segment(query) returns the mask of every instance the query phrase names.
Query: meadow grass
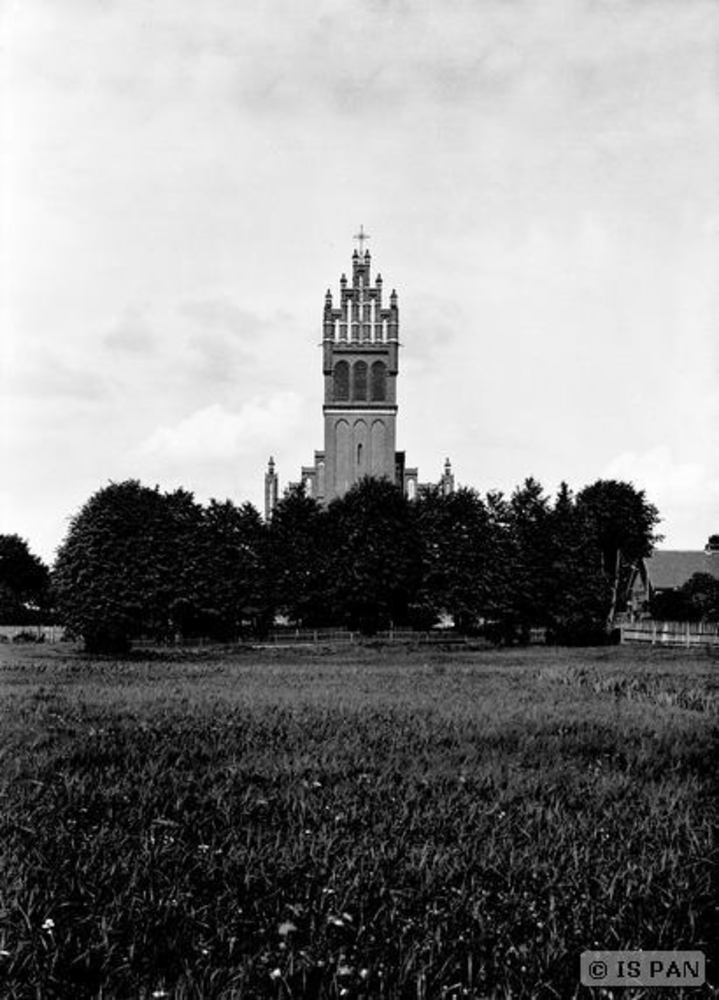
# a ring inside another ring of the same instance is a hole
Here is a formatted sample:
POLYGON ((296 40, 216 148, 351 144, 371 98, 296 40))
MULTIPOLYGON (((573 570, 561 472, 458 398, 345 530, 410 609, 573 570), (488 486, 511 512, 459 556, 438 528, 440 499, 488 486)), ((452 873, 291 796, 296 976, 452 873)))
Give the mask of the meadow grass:
POLYGON ((717 658, 701 652, 548 649, 446 652, 413 648, 300 651, 221 651, 138 655, 129 660, 91 659, 58 647, 0 650, 2 711, 0 941, 0 994, 8 997, 231 998, 340 997, 457 998, 591 996, 579 983, 579 954, 586 949, 700 949, 711 955, 717 927, 712 887, 712 825, 716 822, 717 658))

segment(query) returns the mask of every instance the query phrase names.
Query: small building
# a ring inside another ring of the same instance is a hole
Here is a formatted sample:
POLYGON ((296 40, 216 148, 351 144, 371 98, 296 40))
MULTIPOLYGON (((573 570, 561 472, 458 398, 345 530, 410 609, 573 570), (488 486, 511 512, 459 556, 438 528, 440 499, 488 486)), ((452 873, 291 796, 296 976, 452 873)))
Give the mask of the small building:
POLYGON ((678 591, 696 574, 707 574, 719 579, 719 536, 712 536, 704 550, 657 550, 649 557, 639 562, 632 572, 629 583, 627 607, 632 618, 636 618, 649 616, 651 598, 659 595, 678 591))

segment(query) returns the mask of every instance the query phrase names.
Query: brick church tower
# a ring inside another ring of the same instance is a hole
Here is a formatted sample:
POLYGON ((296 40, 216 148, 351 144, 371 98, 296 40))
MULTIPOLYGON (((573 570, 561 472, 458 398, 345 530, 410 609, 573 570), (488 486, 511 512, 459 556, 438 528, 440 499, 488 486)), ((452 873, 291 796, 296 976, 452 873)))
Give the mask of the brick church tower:
MULTIPOLYGON (((399 340, 399 315, 396 291, 392 291, 386 304, 383 298, 383 280, 378 273, 373 284, 370 273, 371 255, 362 245, 368 237, 361 228, 357 237, 361 248, 352 254, 352 282, 343 274, 340 280, 339 298, 336 304, 330 289, 326 292, 323 316, 322 360, 324 383, 324 450, 315 452, 314 465, 302 467, 302 478, 307 494, 326 504, 345 493, 364 476, 385 477, 400 486, 408 497, 415 497, 418 485, 418 470, 405 466, 405 453, 396 451, 397 387, 399 340)), ((277 499, 279 481, 271 459, 265 479, 265 516, 269 519, 277 499)), ((455 485, 448 459, 441 483, 443 492, 451 492, 455 485)))
POLYGON ((331 290, 326 293, 323 324, 324 424, 324 499, 328 501, 343 494, 364 476, 384 477, 396 482, 399 470, 395 453, 397 404, 396 387, 398 368, 398 309, 396 292, 392 290, 387 307, 383 302, 383 284, 380 274, 372 284, 370 272, 371 253, 355 251, 352 258, 352 283, 342 274, 339 302, 334 308, 331 290))

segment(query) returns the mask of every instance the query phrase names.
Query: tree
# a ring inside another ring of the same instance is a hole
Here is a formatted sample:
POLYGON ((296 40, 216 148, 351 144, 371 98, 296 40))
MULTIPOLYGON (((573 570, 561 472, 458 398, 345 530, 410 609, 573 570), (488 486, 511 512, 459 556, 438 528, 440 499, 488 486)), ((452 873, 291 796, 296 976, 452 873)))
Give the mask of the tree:
POLYGON ((662 538, 653 531, 660 520, 657 508, 648 502, 644 490, 638 490, 631 484, 613 480, 600 480, 581 490, 577 497, 577 507, 585 513, 593 529, 599 550, 603 572, 611 583, 611 597, 607 608, 606 623, 607 631, 612 628, 616 612, 620 605, 620 595, 626 591, 626 586, 633 566, 640 559, 649 556, 654 544, 662 538))
POLYGON ((273 607, 295 624, 311 627, 327 623, 331 615, 328 604, 327 549, 327 515, 315 499, 306 495, 304 484, 289 487, 285 495, 276 505, 270 522, 268 535, 270 598, 273 607))
POLYGON ((490 523, 488 512, 480 496, 472 489, 462 488, 445 496, 438 487, 430 487, 422 491, 410 508, 421 555, 421 583, 413 609, 417 623, 426 627, 435 623, 443 613, 450 615, 458 629, 465 631, 476 627, 489 603, 492 589, 490 523))
POLYGON ((551 561, 548 571, 547 607, 548 611, 548 637, 557 642, 575 644, 598 641, 603 637, 607 606, 611 599, 611 586, 600 566, 600 555, 593 525, 584 509, 578 508, 567 484, 562 482, 549 519, 549 542, 551 561))
POLYGON ((72 520, 68 534, 59 551, 54 568, 53 579, 59 610, 68 628, 84 638, 87 651, 116 651, 126 649, 131 637, 143 634, 166 636, 177 627, 178 621, 193 603, 195 582, 191 568, 198 551, 196 542, 200 511, 190 494, 184 491, 163 495, 158 488, 150 489, 133 480, 117 484, 113 483, 94 494, 72 520))
POLYGON ((248 502, 238 507, 229 500, 222 502, 211 500, 209 506, 202 511, 198 540, 200 557, 198 565, 190 567, 190 573, 197 579, 193 605, 195 630, 219 639, 234 639, 248 631, 262 630, 267 606, 265 573, 266 551, 266 528, 257 510, 248 502))
POLYGON ((37 619, 42 610, 47 609, 50 577, 49 570, 42 560, 31 552, 27 542, 16 534, 1 534, 0 539, 0 624, 26 624, 37 619))
POLYGON ((712 622, 719 621, 719 579, 709 573, 696 573, 683 585, 682 589, 698 620, 712 622))
POLYGON ((668 621, 703 621, 712 622, 719 621, 719 579, 708 573, 695 573, 683 586, 675 590, 664 591, 653 595, 651 601, 651 614, 655 619, 668 621))
POLYGON ((550 523, 550 502, 539 482, 530 477, 512 495, 509 502, 509 527, 514 544, 514 556, 512 568, 512 591, 515 614, 525 637, 532 626, 547 626, 549 618, 549 579, 552 557, 550 523))
POLYGON ((419 550, 409 511, 409 502, 398 487, 388 480, 365 477, 342 497, 331 502, 327 514, 329 602, 332 613, 349 626, 370 634, 393 623, 406 622, 419 583, 420 569, 419 550))

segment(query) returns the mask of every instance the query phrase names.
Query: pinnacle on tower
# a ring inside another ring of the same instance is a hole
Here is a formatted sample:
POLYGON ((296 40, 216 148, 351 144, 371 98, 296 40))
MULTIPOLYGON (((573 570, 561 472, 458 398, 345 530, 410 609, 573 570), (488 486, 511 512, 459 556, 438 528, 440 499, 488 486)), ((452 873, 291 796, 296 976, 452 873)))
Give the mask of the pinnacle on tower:
POLYGON ((447 496, 453 493, 455 484, 450 459, 446 458, 444 465, 444 470, 440 482, 441 490, 443 495, 447 496))

